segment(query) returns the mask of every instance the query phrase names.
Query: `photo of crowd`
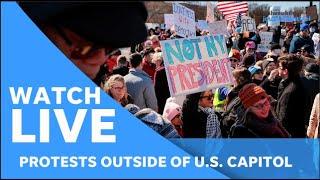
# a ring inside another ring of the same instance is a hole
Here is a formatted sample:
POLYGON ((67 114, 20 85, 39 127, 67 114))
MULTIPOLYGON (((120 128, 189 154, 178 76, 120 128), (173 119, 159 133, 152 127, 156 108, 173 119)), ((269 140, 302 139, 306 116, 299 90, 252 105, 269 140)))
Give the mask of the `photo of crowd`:
POLYGON ((283 23, 277 25, 259 24, 253 24, 253 30, 245 30, 241 23, 242 14, 238 13, 234 21, 227 21, 225 32, 222 37, 227 51, 228 69, 231 73, 233 80, 226 84, 219 85, 209 89, 203 88, 193 93, 185 94, 181 96, 172 96, 172 87, 170 82, 166 50, 161 44, 169 41, 216 36, 215 32, 205 29, 194 27, 195 36, 184 37, 179 33, 180 29, 176 26, 166 27, 160 25, 150 29, 145 25, 148 15, 147 10, 142 2, 97 2, 93 3, 85 2, 80 3, 28 2, 18 2, 21 8, 43 32, 68 58, 76 66, 107 94, 136 117, 165 138, 319 138, 320 104, 320 68, 320 28, 318 19, 296 22, 290 26, 283 23), (270 34, 271 39, 266 44, 265 34, 270 34), (267 52, 261 50, 264 43, 267 52))

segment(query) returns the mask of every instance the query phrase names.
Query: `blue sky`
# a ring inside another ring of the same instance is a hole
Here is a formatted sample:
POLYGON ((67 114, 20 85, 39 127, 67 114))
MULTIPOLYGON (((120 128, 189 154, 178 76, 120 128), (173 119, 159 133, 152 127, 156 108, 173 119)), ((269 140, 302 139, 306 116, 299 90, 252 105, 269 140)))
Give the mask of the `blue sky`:
MULTIPOLYGON (((280 2, 274 1, 251 1, 251 3, 264 4, 269 4, 270 6, 274 5, 272 6, 281 6, 282 11, 283 10, 286 10, 290 8, 297 7, 305 7, 309 6, 310 2, 308 1, 278 1, 280 2)), ((319 5, 320 1, 313 1, 313 5, 317 5, 317 6, 319 10, 319 5)))
MULTIPOLYGON (((249 1, 249 6, 250 4, 250 3, 265 4, 267 4, 271 6, 281 6, 282 11, 283 10, 287 10, 294 7, 305 7, 309 6, 310 1, 249 1)), ((317 6, 319 10, 320 5, 320 1, 313 1, 313 5, 317 5, 317 6)), ((199 2, 203 4, 204 5, 206 5, 207 2, 205 1, 199 2)), ((210 1, 214 4, 216 4, 218 2, 216 1, 210 1)))

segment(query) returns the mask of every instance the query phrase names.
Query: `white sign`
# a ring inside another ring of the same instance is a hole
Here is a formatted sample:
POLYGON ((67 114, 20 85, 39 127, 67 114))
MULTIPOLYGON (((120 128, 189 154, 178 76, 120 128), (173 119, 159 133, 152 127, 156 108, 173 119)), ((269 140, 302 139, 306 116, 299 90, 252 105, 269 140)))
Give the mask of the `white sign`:
POLYGON ((166 29, 170 29, 174 24, 174 15, 172 14, 164 14, 164 21, 166 25, 166 29))
POLYGON ((241 19, 242 27, 241 25, 242 29, 242 33, 243 32, 247 31, 252 32, 256 31, 256 27, 255 20, 253 18, 246 16, 242 16, 241 19))
POLYGON ((155 27, 160 27, 158 23, 145 23, 148 29, 152 29, 151 28, 155 29, 155 27))
POLYGON ((214 14, 214 8, 212 3, 211 2, 207 2, 207 14, 206 19, 208 23, 211 23, 215 21, 214 14))
POLYGON ((218 35, 200 36, 193 38, 188 38, 160 41, 162 49, 165 68, 170 92, 171 96, 175 96, 199 92, 234 83, 230 63, 227 52, 227 49, 224 35, 218 35))
POLYGON ((197 28, 201 30, 208 30, 208 25, 206 21, 207 20, 198 20, 197 24, 197 28))
POLYGON ((223 21, 216 21, 212 23, 209 23, 208 25, 210 34, 214 35, 218 34, 222 34, 226 35, 228 34, 227 27, 227 21, 225 20, 221 20, 223 21))
POLYGON ((196 36, 195 21, 195 15, 194 11, 177 3, 172 3, 173 7, 174 23, 175 30, 177 34, 178 35, 184 37, 194 37, 196 36))
POLYGON ((261 44, 258 44, 257 51, 258 52, 268 52, 268 49, 269 51, 271 44, 270 46, 270 42, 272 42, 273 32, 259 32, 259 33, 261 40, 261 44))

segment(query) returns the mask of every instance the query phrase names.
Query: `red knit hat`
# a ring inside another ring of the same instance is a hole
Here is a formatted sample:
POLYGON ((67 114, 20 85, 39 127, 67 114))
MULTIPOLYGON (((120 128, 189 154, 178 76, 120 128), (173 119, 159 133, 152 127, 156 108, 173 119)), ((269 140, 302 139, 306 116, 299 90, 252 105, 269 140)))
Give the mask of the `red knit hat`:
POLYGON ((262 99, 267 98, 268 96, 264 90, 259 86, 253 83, 251 83, 246 85, 240 90, 239 95, 239 97, 241 101, 245 108, 247 108, 253 105, 257 102, 261 100, 262 99))

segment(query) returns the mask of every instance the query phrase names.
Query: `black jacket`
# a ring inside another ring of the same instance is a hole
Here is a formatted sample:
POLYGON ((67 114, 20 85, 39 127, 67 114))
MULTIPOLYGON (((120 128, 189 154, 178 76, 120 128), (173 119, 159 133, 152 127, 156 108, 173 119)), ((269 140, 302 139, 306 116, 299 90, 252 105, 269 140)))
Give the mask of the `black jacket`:
POLYGON ((307 102, 306 103, 307 107, 306 108, 307 110, 305 120, 305 125, 309 125, 309 121, 312 108, 315 97, 320 91, 320 82, 319 75, 313 74, 311 74, 307 76, 302 78, 306 92, 306 98, 307 102))
POLYGON ((276 113, 279 120, 289 133, 295 138, 302 138, 306 136, 304 124, 304 119, 306 115, 306 92, 304 88, 303 83, 300 77, 296 77, 292 79, 286 79, 280 82, 279 88, 278 101, 276 109, 276 113))
POLYGON ((277 99, 278 91, 278 87, 281 80, 281 77, 278 77, 276 78, 272 81, 271 81, 266 77, 268 76, 265 76, 263 81, 262 82, 259 86, 263 88, 265 90, 267 94, 272 96, 275 99, 277 99))
POLYGON ((168 84, 166 74, 165 69, 166 68, 162 67, 158 69, 156 69, 156 70, 154 78, 155 93, 157 98, 158 108, 158 112, 159 114, 163 114, 164 107, 167 99, 168 98, 170 97, 170 93, 168 84))
POLYGON ((198 111, 198 104, 200 97, 201 93, 197 93, 193 94, 187 95, 185 100, 184 101, 182 111, 182 117, 183 125, 184 137, 187 138, 206 138, 206 129, 207 117, 208 115, 201 111, 198 111))
POLYGON ((119 67, 120 66, 116 67, 115 67, 112 72, 112 76, 114 74, 119 74, 123 76, 127 75, 129 72, 129 68, 125 66, 119 67))

